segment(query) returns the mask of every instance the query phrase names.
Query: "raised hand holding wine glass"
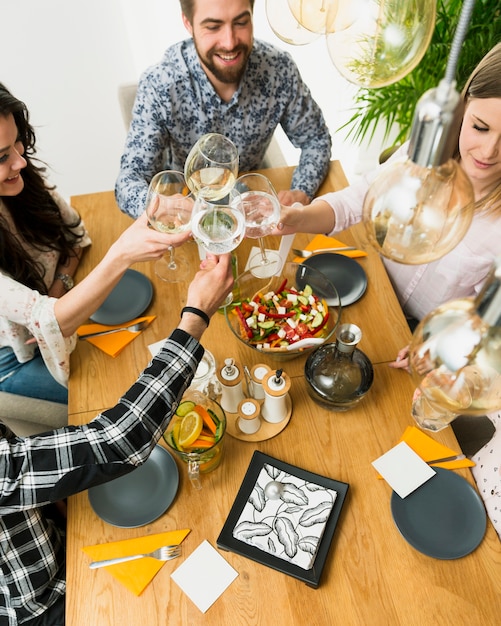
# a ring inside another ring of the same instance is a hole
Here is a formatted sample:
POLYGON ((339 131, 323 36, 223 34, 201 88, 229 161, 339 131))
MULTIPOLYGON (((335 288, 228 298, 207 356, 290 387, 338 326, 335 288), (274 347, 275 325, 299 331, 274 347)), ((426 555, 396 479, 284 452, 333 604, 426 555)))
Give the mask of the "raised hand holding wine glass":
MULTIPOLYGON (((183 173, 172 170, 166 170, 158 173, 153 177, 149 185, 146 202, 146 211, 150 225, 157 231, 175 235, 188 232, 190 227, 194 198, 187 187, 183 173)), ((167 282, 181 282, 189 278, 190 267, 188 261, 181 253, 175 254, 175 246, 171 245, 169 252, 169 258, 157 261, 155 265, 155 272, 158 277, 167 282)))

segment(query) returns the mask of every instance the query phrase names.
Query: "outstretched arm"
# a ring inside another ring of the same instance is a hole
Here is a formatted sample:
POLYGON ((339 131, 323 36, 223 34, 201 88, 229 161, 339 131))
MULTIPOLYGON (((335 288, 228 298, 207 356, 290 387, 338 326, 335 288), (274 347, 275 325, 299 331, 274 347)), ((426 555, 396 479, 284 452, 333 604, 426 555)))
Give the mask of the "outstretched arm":
POLYGON ((179 245, 189 237, 189 233, 178 235, 170 235, 158 232, 148 226, 147 216, 144 212, 130 227, 126 229, 110 248, 100 263, 81 281, 72 289, 59 298, 54 306, 54 312, 63 336, 68 337, 98 309, 126 271, 133 263, 159 259, 167 250, 170 245, 179 245))

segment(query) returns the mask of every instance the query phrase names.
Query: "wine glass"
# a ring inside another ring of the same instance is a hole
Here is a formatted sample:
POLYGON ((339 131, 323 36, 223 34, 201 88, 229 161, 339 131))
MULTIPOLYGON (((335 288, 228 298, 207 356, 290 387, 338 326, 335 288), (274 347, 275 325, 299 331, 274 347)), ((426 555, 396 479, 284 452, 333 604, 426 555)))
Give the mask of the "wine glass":
POLYGON ((201 137, 193 146, 185 162, 184 172, 187 185, 196 197, 202 197, 210 201, 217 201, 226 196, 229 190, 233 188, 238 172, 239 158, 237 149, 233 142, 225 136, 218 133, 209 133, 201 137))
POLYGON ((210 200, 202 194, 197 197, 194 205, 191 220, 191 231, 196 242, 207 251, 217 255, 231 252, 240 244, 245 234, 245 216, 241 194, 234 188, 225 192, 225 197, 218 200, 210 200))
POLYGON ((272 184, 264 175, 257 173, 248 173, 238 178, 235 185, 242 195, 246 222, 246 236, 258 240, 260 251, 249 258, 249 264, 254 275, 263 278, 271 276, 280 271, 281 267, 281 258, 277 250, 266 250, 263 237, 271 233, 279 221, 281 208, 278 197, 272 184))
MULTIPOLYGON (((163 233, 176 234, 185 232, 190 229, 190 225, 194 199, 187 188, 183 173, 171 170, 166 170, 158 173, 152 178, 148 190, 146 202, 146 210, 150 225, 156 230, 163 233)), ((158 277, 167 282, 182 282, 188 278, 190 268, 188 260, 181 254, 175 254, 175 246, 170 246, 168 260, 165 257, 155 263, 155 272, 158 277)))

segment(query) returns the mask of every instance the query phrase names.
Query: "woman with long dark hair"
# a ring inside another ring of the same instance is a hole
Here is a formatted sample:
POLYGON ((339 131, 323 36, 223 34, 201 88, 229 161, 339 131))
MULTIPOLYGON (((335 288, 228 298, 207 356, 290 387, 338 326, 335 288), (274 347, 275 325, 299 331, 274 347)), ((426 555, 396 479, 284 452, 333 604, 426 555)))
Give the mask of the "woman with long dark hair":
POLYGON ((73 286, 73 277, 83 250, 90 242, 88 234, 78 215, 48 183, 45 177, 45 166, 36 160, 35 135, 26 105, 15 97, 0 82, 0 390, 66 404, 70 354, 76 343, 75 330, 99 307, 130 265, 136 262, 160 258, 169 246, 181 243, 181 237, 162 234, 150 229, 144 213, 110 248, 103 260, 80 284, 73 286))

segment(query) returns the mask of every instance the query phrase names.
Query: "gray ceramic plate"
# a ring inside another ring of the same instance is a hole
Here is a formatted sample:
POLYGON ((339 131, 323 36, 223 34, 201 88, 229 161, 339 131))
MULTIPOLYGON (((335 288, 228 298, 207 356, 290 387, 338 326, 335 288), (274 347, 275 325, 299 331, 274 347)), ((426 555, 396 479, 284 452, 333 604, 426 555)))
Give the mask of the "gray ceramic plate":
POLYGON ((179 472, 175 461, 166 449, 157 445, 146 462, 142 465, 128 474, 101 485, 89 489, 88 494, 90 503, 95 513, 107 523, 124 528, 132 528, 142 526, 152 522, 166 512, 176 496, 179 483, 179 472))
POLYGON ((303 261, 303 264, 314 268, 323 273, 334 286, 338 293, 343 307, 352 304, 361 298, 365 292, 367 287, 367 277, 365 272, 361 265, 351 258, 341 254, 331 253, 322 253, 314 255, 303 261))
POLYGON ((127 269, 122 278, 99 308, 90 318, 95 323, 110 325, 124 324, 143 314, 151 302, 153 294, 153 287, 151 282, 148 277, 135 270, 127 269))
POLYGON ((434 468, 438 473, 404 499, 393 492, 391 499, 391 509, 394 521, 403 537, 415 548, 426 555, 440 559, 456 559, 471 553, 482 541, 486 528, 486 513, 481 499, 473 487, 462 477, 452 471, 440 468, 434 468))

